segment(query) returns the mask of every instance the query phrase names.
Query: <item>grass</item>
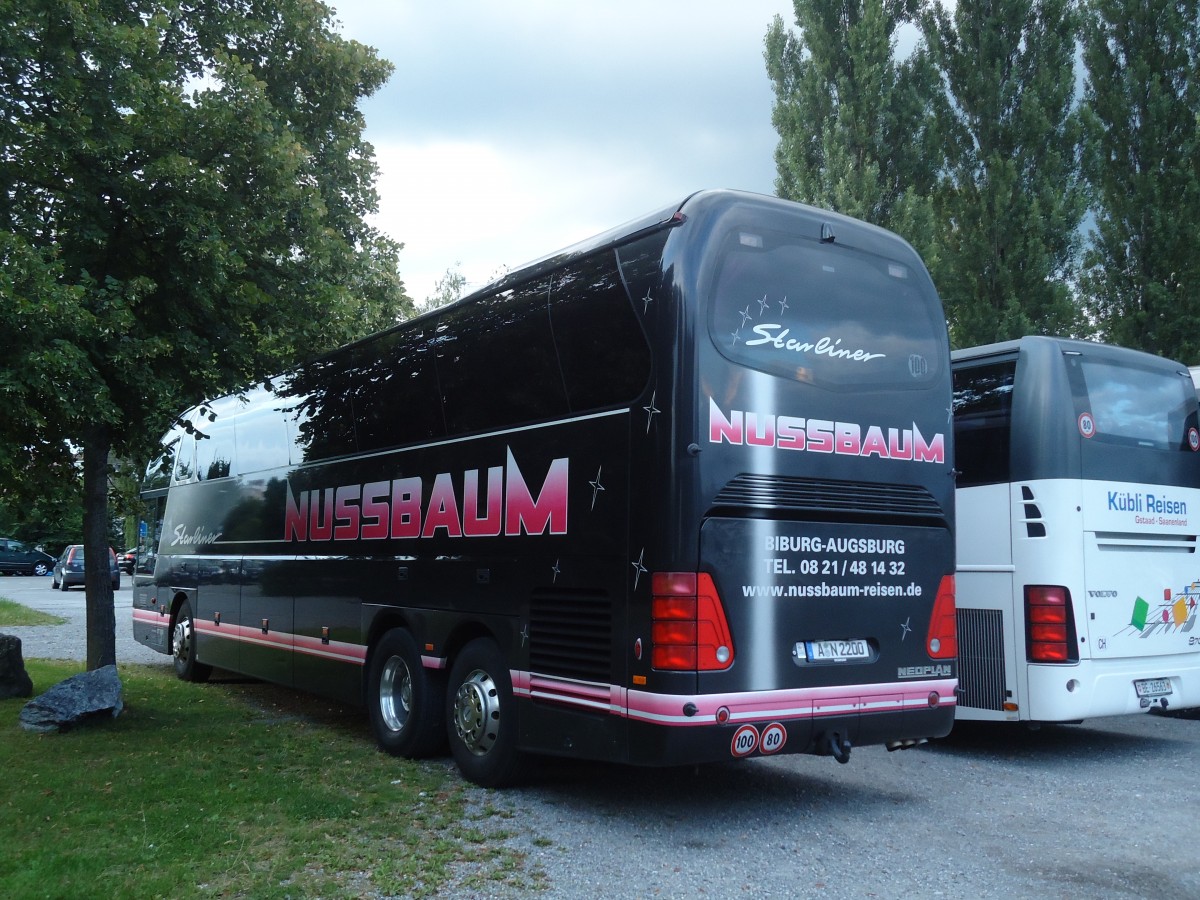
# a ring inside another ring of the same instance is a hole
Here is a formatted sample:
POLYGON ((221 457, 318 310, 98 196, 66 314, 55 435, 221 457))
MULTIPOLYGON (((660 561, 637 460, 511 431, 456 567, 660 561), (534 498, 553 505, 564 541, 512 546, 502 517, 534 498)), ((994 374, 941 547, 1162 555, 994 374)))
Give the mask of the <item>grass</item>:
POLYGON ((63 618, 29 608, 9 599, 0 597, 0 627, 21 626, 63 625, 67 620, 63 618))
MULTIPOLYGON (((489 805, 473 804, 466 785, 444 759, 410 763, 377 752, 361 711, 259 683, 188 684, 177 680, 168 669, 123 665, 125 710, 119 718, 60 734, 32 734, 18 728, 21 700, 0 701, 0 821, 5 822, 5 848, 0 857, 0 895, 7 898, 107 896, 129 898, 186 897, 422 897, 504 886, 519 891, 538 888, 539 874, 527 872, 524 855, 506 845, 505 817, 489 805)), ((26 664, 38 694, 83 668, 78 664, 30 659, 26 664)))

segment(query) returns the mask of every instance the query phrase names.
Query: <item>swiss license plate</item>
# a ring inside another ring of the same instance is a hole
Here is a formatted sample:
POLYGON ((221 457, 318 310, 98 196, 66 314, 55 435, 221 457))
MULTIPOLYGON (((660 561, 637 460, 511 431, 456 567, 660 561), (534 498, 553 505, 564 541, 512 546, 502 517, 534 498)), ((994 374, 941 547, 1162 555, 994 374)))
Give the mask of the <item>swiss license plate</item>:
POLYGON ((828 661, 839 661, 870 658, 870 651, 866 640, 858 639, 850 640, 833 640, 811 641, 804 642, 807 659, 811 662, 828 661))
POLYGON ((1135 691, 1139 697, 1156 697, 1172 694, 1172 688, 1170 680, 1165 678, 1158 678, 1154 679, 1150 679, 1134 680, 1135 691))

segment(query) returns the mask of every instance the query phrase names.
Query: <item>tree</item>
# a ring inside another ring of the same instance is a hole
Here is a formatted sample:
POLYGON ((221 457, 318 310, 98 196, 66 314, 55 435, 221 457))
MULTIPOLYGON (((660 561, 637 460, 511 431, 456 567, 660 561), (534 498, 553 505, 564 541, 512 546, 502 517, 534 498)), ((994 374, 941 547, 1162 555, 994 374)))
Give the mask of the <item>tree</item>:
POLYGON ((1200 230, 1200 53, 1200 3, 1195 0, 1090 0, 1082 32, 1086 82, 1088 144, 1083 166, 1094 197, 1095 228, 1081 280, 1085 301, 1107 340, 1190 362, 1200 362, 1200 259, 1194 247, 1200 230))
POLYGON ((948 93, 941 107, 944 175, 935 196, 943 254, 937 285, 946 305, 954 343, 963 346, 1014 338, 1027 333, 1077 334, 1082 326, 1071 288, 1076 274, 1085 197, 1079 174, 1080 123, 1074 104, 1075 19, 1068 0, 959 0, 952 18, 940 4, 929 7, 922 18, 923 30, 948 93))
POLYGON ((109 458, 143 459, 182 405, 262 376, 293 361, 392 322, 410 306, 396 271, 396 246, 364 222, 375 207, 373 150, 363 139, 358 102, 385 82, 391 67, 368 48, 335 34, 328 6, 310 0, 0 0, 4 26, 0 31, 0 269, 0 316, 7 325, 0 339, 0 479, 34 485, 78 451, 82 454, 89 669, 115 662, 114 611, 107 573, 109 458))
POLYGON ((925 256, 931 256, 932 221, 927 200, 935 183, 937 158, 930 99, 939 86, 924 49, 918 47, 906 61, 895 61, 896 31, 916 15, 916 0, 793 0, 798 32, 791 32, 777 15, 767 33, 764 55, 775 95, 772 120, 778 133, 776 190, 779 196, 832 209, 895 230, 911 240, 925 256))

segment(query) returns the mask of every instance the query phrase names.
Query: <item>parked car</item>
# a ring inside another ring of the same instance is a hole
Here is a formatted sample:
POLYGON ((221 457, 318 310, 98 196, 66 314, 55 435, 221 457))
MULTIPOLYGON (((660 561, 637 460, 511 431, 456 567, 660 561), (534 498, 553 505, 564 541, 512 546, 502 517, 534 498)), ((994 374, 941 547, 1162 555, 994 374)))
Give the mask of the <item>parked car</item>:
MULTIPOLYGON (((76 544, 68 546, 54 565, 52 573, 52 588, 66 591, 73 586, 81 586, 85 584, 84 565, 84 546, 76 544)), ((120 589, 120 574, 115 553, 109 548, 110 571, 113 591, 120 589)))
POLYGON ((0 573, 4 574, 47 575, 55 564, 54 557, 22 542, 7 538, 0 538, 0 573))
POLYGON ((136 549, 128 549, 117 555, 118 568, 127 575, 133 576, 137 553, 136 549))

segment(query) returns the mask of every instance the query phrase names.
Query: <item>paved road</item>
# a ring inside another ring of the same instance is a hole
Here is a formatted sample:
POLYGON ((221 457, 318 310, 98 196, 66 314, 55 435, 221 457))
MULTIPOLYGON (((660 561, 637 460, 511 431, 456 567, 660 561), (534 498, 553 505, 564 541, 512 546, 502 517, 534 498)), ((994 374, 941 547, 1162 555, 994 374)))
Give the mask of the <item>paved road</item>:
MULTIPOLYGON (((69 659, 86 660, 86 623, 85 594, 81 587, 65 592, 53 590, 50 576, 0 576, 0 596, 34 609, 60 616, 68 620, 67 624, 58 626, 38 626, 4 627, 3 632, 18 636, 22 641, 22 654, 26 658, 69 659)), ((170 665, 170 658, 136 642, 132 634, 132 591, 130 577, 122 575, 122 586, 115 594, 116 654, 118 664, 130 662, 170 665)))

